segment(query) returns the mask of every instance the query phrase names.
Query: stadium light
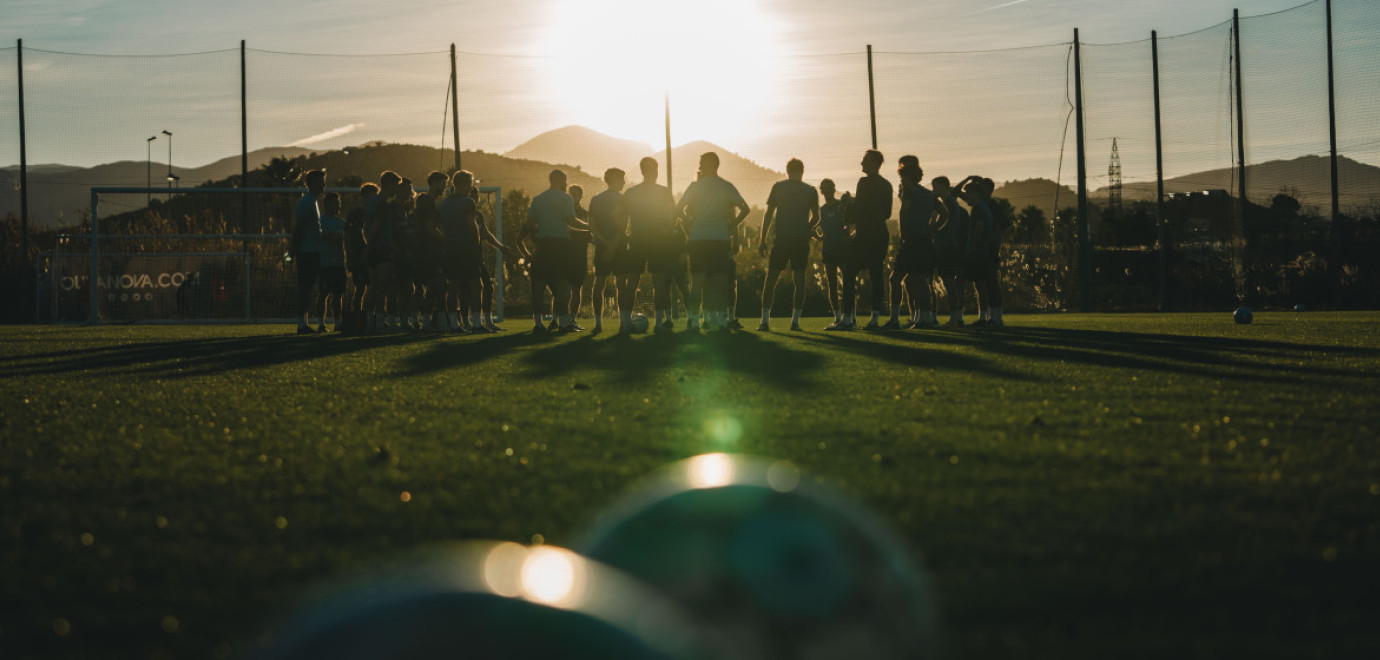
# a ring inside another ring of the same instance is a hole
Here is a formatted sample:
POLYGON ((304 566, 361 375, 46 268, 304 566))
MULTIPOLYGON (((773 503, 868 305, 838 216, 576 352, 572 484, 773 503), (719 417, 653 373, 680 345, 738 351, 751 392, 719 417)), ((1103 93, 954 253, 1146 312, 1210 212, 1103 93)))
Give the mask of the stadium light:
POLYGON ((171 188, 175 180, 172 167, 172 138, 173 134, 167 130, 163 130, 162 134, 168 136, 168 173, 167 177, 169 184, 169 188, 171 188))
MULTIPOLYGON (((151 188, 151 143, 156 140, 158 136, 155 135, 147 138, 146 143, 147 150, 146 159, 146 188, 151 188)), ((146 193, 146 207, 151 205, 151 193, 146 193)))

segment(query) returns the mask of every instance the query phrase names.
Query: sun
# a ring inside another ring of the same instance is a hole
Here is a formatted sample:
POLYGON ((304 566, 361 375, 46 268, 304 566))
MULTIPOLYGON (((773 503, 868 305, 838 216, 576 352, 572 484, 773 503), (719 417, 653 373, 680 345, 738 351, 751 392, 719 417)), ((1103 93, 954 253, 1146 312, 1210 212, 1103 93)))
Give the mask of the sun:
POLYGON ((727 144, 748 140, 777 88, 780 22, 753 0, 700 0, 693 2, 662 0, 560 0, 549 18, 543 45, 550 58, 548 89, 556 93, 559 124, 580 124, 608 134, 661 146, 664 142, 664 100, 669 96, 674 144, 704 139, 727 144))

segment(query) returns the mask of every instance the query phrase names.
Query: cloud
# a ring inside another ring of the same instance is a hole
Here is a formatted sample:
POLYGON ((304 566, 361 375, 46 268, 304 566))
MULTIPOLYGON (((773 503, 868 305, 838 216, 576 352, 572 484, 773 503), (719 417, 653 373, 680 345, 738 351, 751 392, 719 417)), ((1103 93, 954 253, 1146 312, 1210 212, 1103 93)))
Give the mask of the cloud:
POLYGON ((1007 2, 973 12, 969 15, 984 13, 1000 9, 1027 2, 1029 0, 1012 0, 1007 2))
POLYGON ((364 126, 364 123, 353 123, 302 139, 286 145, 292 147, 304 147, 319 143, 351 133, 364 126))

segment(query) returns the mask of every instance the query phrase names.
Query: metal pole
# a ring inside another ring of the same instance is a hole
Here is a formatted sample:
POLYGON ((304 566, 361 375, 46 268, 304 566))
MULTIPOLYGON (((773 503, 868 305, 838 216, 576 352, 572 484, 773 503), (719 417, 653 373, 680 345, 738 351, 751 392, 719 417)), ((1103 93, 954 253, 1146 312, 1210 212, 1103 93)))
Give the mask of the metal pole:
POLYGON ((1332 0, 1326 0, 1326 31, 1328 75, 1329 127, 1330 141, 1332 222, 1337 223, 1340 214, 1338 157, 1335 100, 1333 35, 1332 24, 1332 0))
POLYGON ((1157 32, 1152 30, 1151 42, 1152 50, 1153 94, 1155 130, 1156 178, 1157 182, 1156 213, 1156 223, 1160 245, 1158 282, 1160 306, 1161 311, 1168 310, 1168 235, 1164 211, 1164 185, 1159 66, 1157 32))
POLYGON ((1092 254, 1090 234, 1090 224, 1088 208, 1084 116, 1081 71, 1081 48, 1078 29, 1074 29, 1075 101, 1077 161, 1077 189, 1079 245, 1079 270, 1080 312, 1091 312, 1091 286, 1092 254))
POLYGON ((89 324, 96 325, 98 321, 99 293, 98 281, 99 277, 99 238, 98 229, 99 207, 99 193, 93 189, 91 193, 90 206, 91 219, 90 260, 90 279, 88 284, 90 291, 90 311, 89 324))
POLYGON ((664 114, 665 144, 667 155, 667 161, 666 165, 667 175, 667 187, 674 195, 673 184, 673 160, 671 134, 671 126, 669 96, 669 91, 666 91, 664 99, 664 114))
POLYGON ((17 47, 18 77, 18 117, 20 148, 20 209, 21 231, 21 261, 26 273, 27 269, 29 247, 29 223, 28 200, 27 171, 27 151, 25 113, 22 39, 19 38, 17 47))
POLYGON ((458 114, 458 95, 456 45, 452 42, 450 49, 451 77, 451 83, 452 137, 454 155, 455 171, 462 170, 462 160, 459 139, 458 114))
MULTIPOLYGON (((247 111, 247 71, 246 40, 240 40, 241 99, 241 178, 239 187, 243 188, 248 186, 247 111)), ((241 194, 241 233, 248 233, 248 196, 241 194)))
MULTIPOLYGON (((495 282, 495 312, 498 322, 503 322, 505 317, 504 310, 506 270, 504 256, 502 251, 496 251, 496 264, 494 276, 495 282)), ((495 226, 495 238, 501 243, 503 239, 503 209, 504 203, 502 187, 495 188, 495 202, 494 206, 495 226)))
POLYGON ((873 64, 872 47, 869 43, 867 50, 868 85, 870 114, 871 136, 871 144, 873 149, 878 149, 875 97, 874 75, 873 64))
MULTIPOLYGON (((1242 89, 1241 40, 1239 13, 1239 9, 1234 9, 1233 17, 1235 68, 1234 74, 1236 89, 1236 104, 1237 154, 1239 169, 1239 181, 1238 186, 1240 202, 1243 212, 1247 201, 1246 162, 1245 157, 1244 122, 1244 105, 1242 89)), ((1241 219, 1244 223, 1244 214, 1241 219)))

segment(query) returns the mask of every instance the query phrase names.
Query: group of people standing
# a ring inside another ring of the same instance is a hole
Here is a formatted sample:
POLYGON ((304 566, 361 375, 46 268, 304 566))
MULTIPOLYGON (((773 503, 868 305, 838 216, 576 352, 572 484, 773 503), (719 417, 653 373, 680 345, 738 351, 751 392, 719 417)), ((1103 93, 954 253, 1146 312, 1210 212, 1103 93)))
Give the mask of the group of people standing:
MULTIPOLYGON (((607 188, 583 206, 583 191, 560 170, 550 172, 548 189, 533 197, 517 240, 509 247, 496 239, 479 213, 473 174, 462 170, 450 177, 433 171, 425 194, 416 195, 410 182, 389 171, 361 188, 362 206, 342 221, 338 194, 323 195, 325 172, 307 173, 308 192, 298 203, 292 251, 297 255, 301 310, 298 333, 324 332, 324 319, 333 310, 340 319, 347 265, 355 280, 354 308, 366 310, 366 333, 405 327, 442 331, 493 332, 492 280, 481 257, 486 244, 529 266, 534 333, 582 331, 576 319, 593 249, 593 331, 601 332, 608 281, 615 280, 621 334, 673 331, 673 292, 686 302, 689 330, 719 331, 738 329, 735 257, 750 207, 734 185, 720 176, 716 152, 701 155, 697 176, 677 201, 669 188, 658 183, 659 164, 650 156, 640 162, 642 182, 626 188, 626 173, 614 167, 603 173, 607 188), (633 313, 642 274, 651 273, 655 320, 633 313), (320 328, 309 328, 310 287, 319 280, 323 293, 320 328)), ((819 241, 833 320, 826 330, 856 329, 857 282, 864 274, 868 280, 871 317, 865 330, 938 327, 936 275, 944 288, 951 327, 964 325, 964 292, 971 282, 977 290, 978 325, 1002 325, 999 267, 1000 232, 991 206, 992 180, 970 175, 955 185, 941 175, 926 188, 917 156, 900 158, 898 188, 880 174, 884 156, 876 149, 865 152, 856 191, 837 198, 835 182, 825 178, 817 189, 803 180, 804 164, 796 158, 787 163, 788 178, 772 187, 762 222, 758 250, 767 261, 759 331, 768 331, 777 281, 789 270, 794 284, 791 330, 800 330, 812 241, 819 241), (888 225, 898 198, 900 239, 888 276, 885 268, 891 244, 888 225), (899 314, 907 297, 912 313, 903 327, 899 314), (889 282, 890 320, 880 321, 889 282)))

